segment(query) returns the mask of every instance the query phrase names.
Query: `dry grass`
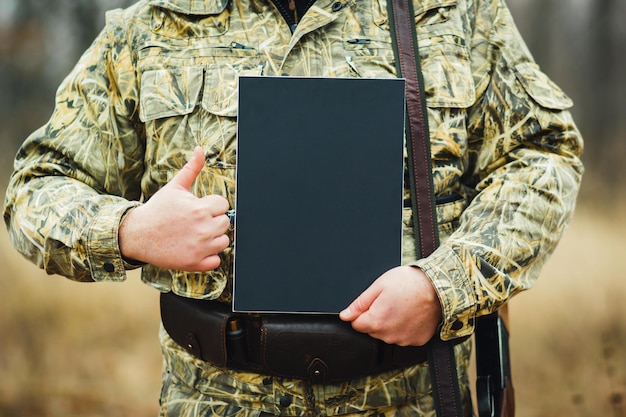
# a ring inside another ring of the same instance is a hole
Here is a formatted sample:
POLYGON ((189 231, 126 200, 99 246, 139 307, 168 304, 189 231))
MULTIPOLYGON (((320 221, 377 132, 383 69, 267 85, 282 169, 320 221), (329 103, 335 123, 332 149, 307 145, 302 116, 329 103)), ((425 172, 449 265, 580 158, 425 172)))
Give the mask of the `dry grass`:
MULTIPOLYGON (((1 288, 0 309, 0 417, 31 416, 151 416, 157 415, 161 365, 157 339, 158 319, 158 299, 156 292, 141 284, 136 273, 125 284, 79 284, 54 276, 47 276, 26 262, 9 247, 6 233, 3 228, 0 235, 1 288)), ((621 276, 626 215, 610 215, 581 208, 536 288, 513 301, 511 310, 513 369, 519 417, 601 416, 626 417, 626 321, 626 280, 621 276)))

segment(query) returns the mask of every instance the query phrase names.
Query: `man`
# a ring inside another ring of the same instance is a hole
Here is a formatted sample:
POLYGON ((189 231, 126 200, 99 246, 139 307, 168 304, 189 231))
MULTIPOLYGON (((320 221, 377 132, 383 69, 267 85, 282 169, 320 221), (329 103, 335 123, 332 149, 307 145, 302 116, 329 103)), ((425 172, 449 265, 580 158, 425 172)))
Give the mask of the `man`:
MULTIPOLYGON (((227 212, 233 206, 234 190, 237 79, 239 75, 342 77, 395 77, 388 17, 384 0, 319 0, 306 3, 277 0, 141 0, 128 9, 108 13, 106 27, 59 89, 51 121, 28 138, 18 153, 5 204, 5 220, 15 247, 43 269, 79 281, 123 281, 127 270, 141 266, 143 281, 164 293, 172 292, 187 306, 194 298, 229 303, 232 293, 232 250, 227 212)), ((410 232, 405 233, 403 265, 386 272, 339 316, 356 330, 390 344, 422 346, 435 335, 457 342, 455 350, 465 415, 471 415, 467 371, 471 346, 463 339, 473 333, 476 318, 496 310, 517 293, 531 287, 571 217, 583 169, 581 164, 582 140, 568 110, 572 101, 536 67, 502 0, 414 0, 414 4, 429 120, 436 208, 441 245, 432 255, 416 261, 410 232)), ((276 374, 250 366, 206 360, 207 346, 173 340, 176 328, 160 330, 165 366, 161 404, 162 416, 231 415, 434 415, 427 362, 421 360, 336 381, 317 382, 310 379, 276 374)), ((275 259, 268 259, 280 274, 280 248, 275 259)), ((405 209, 404 227, 411 229, 410 209, 405 209)), ((213 348, 227 343, 219 338, 213 348)))

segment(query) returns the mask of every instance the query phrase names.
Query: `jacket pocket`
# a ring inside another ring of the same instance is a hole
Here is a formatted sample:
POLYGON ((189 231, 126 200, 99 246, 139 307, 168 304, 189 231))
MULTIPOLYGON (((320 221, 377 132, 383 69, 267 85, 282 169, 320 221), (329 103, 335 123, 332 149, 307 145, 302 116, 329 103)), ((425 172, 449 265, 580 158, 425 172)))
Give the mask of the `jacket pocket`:
POLYGON ((467 207, 469 203, 467 198, 459 194, 453 194, 446 197, 436 199, 436 211, 438 222, 438 229, 440 242, 446 241, 449 237, 459 226, 459 220, 463 212, 467 207))
POLYGON ((203 70, 201 66, 193 66, 191 67, 169 68, 148 70, 142 73, 140 96, 140 120, 145 123, 152 120, 176 116, 183 116, 193 112, 199 100, 203 79, 203 70))
MULTIPOLYGON (((449 237, 459 226, 459 220, 463 212, 467 207, 469 203, 469 199, 461 194, 453 194, 446 197, 441 197, 436 199, 436 212, 438 227, 439 241, 443 244, 449 237)), ((403 209, 403 248, 402 263, 407 264, 416 260, 414 232, 413 225, 413 215, 412 208, 408 207, 403 209)))
POLYGON ((176 66, 145 69, 140 73, 139 112, 140 120, 145 124, 147 161, 143 185, 144 191, 148 197, 152 195, 173 178, 175 174, 185 164, 198 140, 201 118, 197 111, 203 86, 203 66, 176 66))
POLYGON ((424 81, 424 89, 427 105, 431 107, 441 107, 464 108, 470 107, 476 101, 476 93, 470 63, 469 48, 466 42, 467 35, 464 31, 464 25, 461 13, 454 0, 434 0, 422 1, 414 0, 416 25, 422 70, 424 81))
POLYGON ((537 64, 530 62, 526 62, 515 65, 514 70, 517 79, 528 94, 536 103, 545 108, 555 110, 565 110, 573 106, 573 102, 547 75, 542 72, 537 64))
POLYGON ((264 65, 261 61, 249 61, 241 62, 237 65, 212 65, 208 67, 205 76, 205 87, 202 100, 202 107, 208 112, 217 116, 232 117, 236 117, 238 108, 238 84, 240 76, 258 76, 263 75, 264 65))

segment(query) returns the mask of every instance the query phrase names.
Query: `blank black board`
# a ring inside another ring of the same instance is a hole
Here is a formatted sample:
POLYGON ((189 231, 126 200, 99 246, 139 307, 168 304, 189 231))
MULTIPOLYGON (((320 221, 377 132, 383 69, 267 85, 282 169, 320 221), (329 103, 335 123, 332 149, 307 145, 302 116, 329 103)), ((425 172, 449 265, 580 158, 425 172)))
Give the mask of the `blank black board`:
POLYGON ((338 313, 385 271, 401 264, 403 187, 403 163, 405 83, 402 79, 301 78, 295 77, 243 77, 239 78, 234 275, 233 292, 233 310, 241 312, 338 313))

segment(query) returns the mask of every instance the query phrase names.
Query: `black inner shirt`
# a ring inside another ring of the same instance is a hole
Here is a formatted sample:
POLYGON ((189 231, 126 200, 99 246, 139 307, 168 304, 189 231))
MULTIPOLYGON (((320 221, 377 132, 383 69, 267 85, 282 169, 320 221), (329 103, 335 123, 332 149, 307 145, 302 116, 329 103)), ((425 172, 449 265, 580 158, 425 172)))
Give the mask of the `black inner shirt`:
POLYGON ((272 0, 285 19, 288 24, 293 32, 297 25, 308 9, 316 0, 272 0))

